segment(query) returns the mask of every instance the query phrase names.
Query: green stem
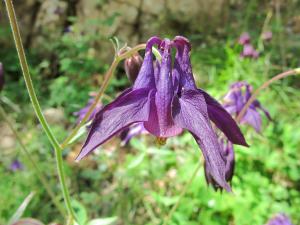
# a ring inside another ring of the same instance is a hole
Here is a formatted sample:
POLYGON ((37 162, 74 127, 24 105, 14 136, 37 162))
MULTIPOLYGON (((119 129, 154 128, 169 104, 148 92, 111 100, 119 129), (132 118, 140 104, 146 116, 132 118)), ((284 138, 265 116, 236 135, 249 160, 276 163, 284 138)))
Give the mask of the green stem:
POLYGON ((12 0, 5 0, 6 8, 8 15, 10 24, 14 39, 16 48, 17 50, 20 63, 28 92, 35 112, 44 130, 47 135, 49 140, 54 148, 56 161, 58 172, 60 182, 65 202, 69 214, 72 218, 76 218, 74 212, 71 206, 71 202, 70 197, 65 180, 65 176, 63 166, 62 150, 57 140, 53 134, 43 114, 36 95, 30 75, 29 69, 26 58, 23 46, 19 29, 17 22, 17 20, 12 2, 12 0))
POLYGON ((178 201, 176 203, 172 208, 170 212, 164 221, 163 225, 167 225, 170 221, 174 213, 180 204, 188 189, 188 188, 191 184, 195 178, 197 174, 201 167, 201 165, 199 162, 198 165, 193 173, 192 177, 190 179, 186 184, 182 190, 179 197, 178 201))
POLYGON ((125 59, 129 57, 136 52, 140 50, 145 49, 146 45, 144 44, 140 44, 131 49, 124 53, 116 56, 108 71, 107 72, 104 77, 103 83, 102 83, 99 91, 95 97, 93 103, 90 107, 88 111, 80 122, 72 131, 69 136, 65 139, 61 145, 62 150, 63 149, 67 146, 69 145, 69 143, 77 133, 82 126, 83 126, 90 116, 94 110, 104 93, 108 85, 111 78, 112 77, 117 66, 120 61, 125 59))
POLYGON ((24 154, 30 162, 38 178, 44 187, 46 191, 50 197, 52 199, 53 203, 62 215, 63 216, 65 216, 65 211, 63 207, 60 203, 56 198, 55 195, 51 189, 50 185, 47 180, 47 179, 44 174, 43 174, 35 161, 31 156, 25 145, 22 140, 17 130, 14 126, 9 117, 9 116, 1 106, 0 107, 0 114, 8 125, 13 133, 21 148, 24 154))

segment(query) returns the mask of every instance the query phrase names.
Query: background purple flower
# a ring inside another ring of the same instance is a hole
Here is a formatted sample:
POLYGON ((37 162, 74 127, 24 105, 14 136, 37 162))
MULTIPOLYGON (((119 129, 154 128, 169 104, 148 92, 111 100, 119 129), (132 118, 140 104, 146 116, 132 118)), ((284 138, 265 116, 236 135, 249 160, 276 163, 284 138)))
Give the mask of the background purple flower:
POLYGON ((249 44, 251 39, 249 33, 247 32, 245 32, 241 34, 239 38, 238 43, 242 45, 249 44))
POLYGON ((251 44, 245 44, 244 46, 243 44, 243 49, 241 55, 242 58, 250 58, 257 59, 259 56, 259 52, 256 50, 254 48, 251 44))
POLYGON ((271 41, 272 39, 273 34, 272 33, 271 31, 266 31, 262 33, 262 39, 265 41, 271 41))
POLYGON ((280 213, 274 216, 268 221, 266 225, 293 225, 290 220, 288 216, 282 213, 280 213))
POLYGON ((24 167, 22 163, 17 159, 15 159, 15 161, 14 159, 10 165, 10 170, 14 171, 15 172, 19 170, 23 170, 24 167))
POLYGON ((149 133, 145 128, 143 124, 144 123, 137 123, 130 126, 126 129, 121 132, 120 136, 121 142, 121 146, 123 146, 127 145, 132 138, 139 135, 144 134, 149 134, 149 133))
MULTIPOLYGON (((252 86, 247 83, 248 82, 242 81, 241 82, 237 82, 231 85, 230 88, 229 92, 225 95, 224 99, 224 103, 223 105, 224 107, 231 115, 236 116, 240 113, 242 109, 250 98, 253 90, 252 86)), ((261 105, 259 101, 255 100, 249 107, 241 120, 241 123, 248 124, 254 128, 257 132, 261 132, 261 122, 262 124, 260 112, 259 114, 258 109, 262 111, 270 121, 272 120, 270 115, 268 111, 263 107, 261 105)))
POLYGON ((245 32, 244 34, 243 32, 239 38, 239 44, 243 46, 243 49, 240 55, 243 58, 250 58, 257 59, 259 57, 259 53, 253 46, 250 42, 251 42, 251 39, 249 33, 245 32))
MULTIPOLYGON (((80 122, 84 117, 88 111, 90 107, 93 103, 94 102, 94 98, 90 98, 88 101, 87 105, 83 108, 78 111, 73 113, 76 117, 77 115, 77 123, 81 123, 80 122)), ((89 117, 87 121, 87 122, 93 120, 97 112, 102 108, 102 104, 98 103, 96 107, 89 117)))

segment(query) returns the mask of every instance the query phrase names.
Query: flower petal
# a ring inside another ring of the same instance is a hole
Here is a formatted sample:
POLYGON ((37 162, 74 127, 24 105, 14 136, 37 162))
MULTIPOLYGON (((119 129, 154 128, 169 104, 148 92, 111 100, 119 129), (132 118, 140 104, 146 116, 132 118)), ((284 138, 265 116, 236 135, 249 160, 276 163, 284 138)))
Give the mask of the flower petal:
POLYGON ((144 129, 143 123, 135 123, 122 131, 120 135, 121 142, 121 146, 124 146, 128 144, 132 138, 136 136, 144 133, 148 133, 145 128, 144 129))
POLYGON ((186 38, 180 36, 176 36, 173 41, 175 44, 177 48, 177 52, 175 56, 174 67, 177 76, 180 75, 179 79, 180 81, 179 90, 183 87, 186 89, 196 89, 196 86, 192 71, 192 68, 190 60, 189 53, 191 49, 191 46, 189 42, 186 38))
POLYGON ((235 121, 231 116, 223 107, 221 104, 207 93, 201 89, 197 90, 204 96, 207 106, 208 115, 209 117, 216 125, 226 136, 229 140, 235 144, 244 145, 244 146, 248 146, 242 133, 235 121))
POLYGON ((241 121, 241 123, 246 123, 253 127, 256 131, 256 132, 260 133, 261 129, 261 125, 262 123, 260 114, 254 109, 250 108, 248 108, 245 115, 243 117, 241 121))
POLYGON ((269 112, 267 111, 269 110, 267 110, 263 107, 262 106, 258 100, 255 100, 252 104, 253 106, 258 108, 263 111, 263 112, 265 115, 269 120, 269 121, 273 121, 273 120, 269 112))
POLYGON ((157 37, 153 37, 149 39, 147 43, 145 53, 144 60, 138 75, 134 83, 133 88, 133 89, 144 88, 155 88, 155 81, 154 74, 153 59, 152 46, 155 44, 160 44, 161 40, 157 37))
POLYGON ((137 122, 142 122, 148 120, 150 107, 150 102, 148 99, 150 94, 149 89, 137 89, 130 92, 126 91, 114 101, 103 108, 102 110, 98 112, 92 124, 87 138, 85 143, 82 148, 80 154, 78 155, 76 161, 81 159, 121 130, 128 127, 131 124, 137 122))
POLYGON ((220 148, 217 137, 211 126, 208 115, 206 103, 204 98, 202 94, 195 90, 183 90, 181 98, 174 97, 173 104, 173 116, 175 123, 179 126, 190 131, 193 135, 201 149, 203 153, 206 162, 211 174, 215 181, 222 187, 228 191, 230 191, 230 187, 227 183, 225 179, 225 161, 222 155, 222 151, 220 148))
POLYGON ((183 130, 180 128, 175 126, 172 118, 171 111, 171 105, 174 94, 174 91, 172 79, 171 68, 172 64, 171 59, 171 43, 169 39, 165 39, 162 43, 164 50, 162 55, 162 59, 160 68, 158 76, 156 82, 156 92, 154 102, 152 98, 150 117, 148 121, 144 123, 145 128, 151 133, 156 136, 161 137, 168 137, 178 135, 183 130))

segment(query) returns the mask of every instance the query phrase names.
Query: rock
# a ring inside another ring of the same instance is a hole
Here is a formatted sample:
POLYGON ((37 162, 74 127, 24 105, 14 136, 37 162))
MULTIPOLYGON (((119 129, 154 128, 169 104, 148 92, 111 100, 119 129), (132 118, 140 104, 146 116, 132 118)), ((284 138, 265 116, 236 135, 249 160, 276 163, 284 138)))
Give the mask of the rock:
POLYGON ((229 0, 187 0, 183 1, 165 0, 126 0, 106 1, 78 0, 74 1, 56 0, 29 0, 24 3, 16 2, 17 14, 24 39, 28 43, 32 43, 26 47, 38 47, 43 54, 45 52, 47 44, 59 39, 68 23, 67 16, 77 16, 72 26, 79 32, 75 32, 71 35, 79 35, 100 36, 91 46, 97 46, 97 52, 102 55, 96 56, 106 60, 113 57, 107 55, 107 51, 112 52, 112 47, 108 39, 113 36, 117 36, 119 40, 125 42, 130 46, 146 41, 150 36, 157 35, 162 36, 194 33, 201 32, 209 33, 210 30, 216 31, 226 22, 229 0))
POLYGON ((46 0, 42 1, 41 5, 37 14, 34 26, 32 37, 31 46, 33 47, 37 47, 41 45, 46 42, 46 43, 55 39, 59 39, 62 33, 67 17, 67 4, 65 1, 57 0, 46 0))
POLYGON ((65 122, 64 113, 64 112, 62 108, 48 108, 43 111, 45 117, 48 122, 48 123, 53 124, 60 124, 65 122))
POLYGON ((0 149, 3 150, 11 150, 11 149, 15 148, 16 144, 15 138, 13 133, 10 128, 6 123, 2 122, 0 124, 0 135, 1 139, 0 144, 0 149))

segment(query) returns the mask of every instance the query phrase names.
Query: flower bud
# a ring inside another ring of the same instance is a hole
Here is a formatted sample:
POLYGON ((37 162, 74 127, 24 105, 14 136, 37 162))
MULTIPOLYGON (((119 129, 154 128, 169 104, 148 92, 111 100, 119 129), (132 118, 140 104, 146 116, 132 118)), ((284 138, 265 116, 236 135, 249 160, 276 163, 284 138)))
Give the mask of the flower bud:
POLYGON ((126 74, 131 82, 133 83, 137 77, 140 70, 141 66, 143 62, 143 58, 137 53, 135 53, 135 54, 125 60, 124 65, 126 74))
POLYGON ((3 88, 4 84, 4 75, 3 66, 1 62, 0 63, 0 92, 3 88))
POLYGON ((243 32, 239 38, 239 42, 238 40, 239 44, 243 45, 248 44, 249 44, 251 39, 249 33, 245 32, 244 33, 243 32))
POLYGON ((273 35, 271 31, 265 31, 267 32, 263 32, 262 35, 262 39, 265 41, 271 41, 273 35))

